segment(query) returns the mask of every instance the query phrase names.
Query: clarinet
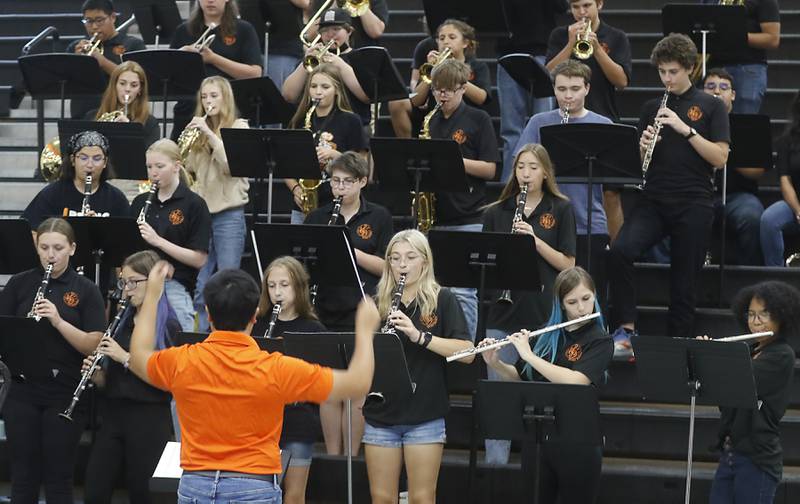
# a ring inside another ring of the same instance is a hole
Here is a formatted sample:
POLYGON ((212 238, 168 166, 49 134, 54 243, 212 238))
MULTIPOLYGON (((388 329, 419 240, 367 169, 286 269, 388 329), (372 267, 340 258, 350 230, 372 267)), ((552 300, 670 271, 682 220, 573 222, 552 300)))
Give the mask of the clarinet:
POLYGON ((84 216, 88 215, 91 210, 89 200, 91 195, 92 187, 92 175, 86 175, 85 179, 84 188, 84 195, 81 207, 81 212, 84 216))
POLYGON ((340 195, 335 198, 333 202, 333 207, 330 219, 327 225, 334 225, 338 219, 341 211, 343 196, 340 195))
MULTIPOLYGON (((523 219, 525 207, 527 200, 528 186, 527 182, 521 189, 519 195, 518 204, 515 210, 512 222, 512 234, 514 234, 514 224, 521 221, 523 219)), ((504 289, 497 301, 499 303, 504 303, 513 304, 513 301, 510 289, 504 289)), ((568 114, 568 113, 565 108, 565 113, 568 114)), ((564 125, 566 122, 562 122, 564 125)))
POLYGON ((41 316, 37 314, 35 310, 37 303, 45 298, 46 293, 52 273, 54 267, 53 263, 49 263, 45 270, 43 278, 37 291, 31 308, 27 315, 27 318, 34 318, 37 322, 41 320, 41 316))
POLYGON ((564 107, 562 110, 562 119, 561 124, 568 124, 570 113, 569 115, 569 111, 568 107, 564 107))
POLYGON ((146 217, 150 207, 154 198, 157 193, 159 186, 159 181, 151 182, 151 186, 146 200, 137 218, 137 225, 140 225, 146 223, 146 217))
MULTIPOLYGON (((86 389, 93 374, 99 367, 105 355, 99 354, 95 349, 90 367, 86 371, 82 372, 80 380, 73 394, 71 402, 67 409, 63 412, 59 414, 59 416, 73 422, 72 415, 80 399, 82 393, 86 389)), ((109 337, 114 338, 120 326, 120 322, 129 309, 134 307, 127 299, 123 299, 118 306, 117 313, 105 332, 102 338, 109 337)))
POLYGON ((275 325, 282 308, 282 303, 279 301, 274 304, 272 311, 268 329, 265 335, 266 338, 272 338, 274 331, 275 325))
MULTIPOLYGON (((653 153, 660 133, 663 125, 657 118, 654 122, 654 135, 652 140, 648 146, 643 157, 642 169, 643 181, 646 176, 650 164, 652 160, 653 153)), ((657 111, 667 106, 667 102, 670 90, 668 87, 663 96, 657 111)))
MULTIPOLYGON (((389 313, 392 313, 398 310, 401 302, 406 280, 407 273, 401 273, 397 285, 393 294, 390 306, 389 313)), ((383 333, 397 334, 393 324, 389 321, 387 313, 387 319, 384 325, 381 329, 382 334, 383 333)))

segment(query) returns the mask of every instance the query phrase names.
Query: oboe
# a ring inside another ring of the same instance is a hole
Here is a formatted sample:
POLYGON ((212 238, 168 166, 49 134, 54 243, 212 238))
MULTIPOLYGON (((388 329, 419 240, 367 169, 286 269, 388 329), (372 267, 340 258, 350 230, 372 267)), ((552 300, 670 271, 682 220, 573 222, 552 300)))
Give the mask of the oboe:
MULTIPOLYGON (((525 207, 527 200, 528 185, 527 183, 522 186, 519 195, 518 203, 512 221, 512 228, 511 233, 515 235, 514 224, 523 220, 525 207)), ((497 300, 498 303, 504 303, 513 304, 513 300, 511 297, 511 291, 508 289, 502 291, 501 295, 497 300)))
POLYGON ((88 215, 91 210, 89 200, 91 195, 92 187, 92 175, 86 175, 85 179, 84 188, 84 195, 81 207, 81 212, 84 216, 88 215))
POLYGON ((327 225, 335 225, 339 217, 341 210, 343 196, 339 195, 333 201, 333 207, 330 219, 327 225))
MULTIPOLYGON (((649 168, 658 137, 663 126, 660 120, 656 118, 654 121, 654 131, 652 139, 648 145, 643 157, 642 166, 643 179, 645 177, 649 168)), ((663 96, 657 111, 656 116, 660 110, 666 107, 670 89, 667 88, 663 96)))
POLYGON ((146 221, 146 217, 153 200, 158 191, 159 185, 159 181, 151 182, 151 185, 148 196, 137 218, 137 224, 144 224, 146 221))
MULTIPOLYGON (((86 389, 93 374, 98 368, 104 356, 95 350, 93 355, 91 364, 88 369, 82 373, 80 380, 73 394, 71 402, 67 409, 58 415, 72 422, 72 415, 77 405, 84 390, 86 389)), ((120 327, 120 322, 129 309, 134 306, 127 299, 123 299, 118 306, 117 313, 105 332, 103 338, 109 337, 113 339, 120 327)))
POLYGON ((282 303, 279 301, 274 304, 272 311, 268 329, 265 335, 266 338, 272 338, 274 331, 275 325, 282 308, 282 303))
POLYGON ((36 307, 37 303, 45 298, 47 290, 54 266, 54 263, 49 263, 45 270, 43 278, 37 291, 31 308, 27 315, 27 318, 34 318, 37 322, 41 320, 41 316, 36 313, 36 307))
MULTIPOLYGON (((407 274, 405 273, 401 273, 396 287, 394 291, 388 314, 391 314, 399 309, 405 285, 407 274)), ((387 313, 387 319, 384 325, 381 329, 381 333, 386 333, 397 334, 393 324, 389 321, 387 313)))

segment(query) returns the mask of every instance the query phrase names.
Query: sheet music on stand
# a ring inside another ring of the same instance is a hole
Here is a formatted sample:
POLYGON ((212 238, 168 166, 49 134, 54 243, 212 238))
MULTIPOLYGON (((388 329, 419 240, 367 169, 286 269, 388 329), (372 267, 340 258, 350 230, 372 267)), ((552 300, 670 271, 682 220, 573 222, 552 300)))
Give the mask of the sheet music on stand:
POLYGON ((163 451, 152 476, 154 478, 181 478, 183 470, 180 465, 180 458, 181 442, 168 441, 163 451))

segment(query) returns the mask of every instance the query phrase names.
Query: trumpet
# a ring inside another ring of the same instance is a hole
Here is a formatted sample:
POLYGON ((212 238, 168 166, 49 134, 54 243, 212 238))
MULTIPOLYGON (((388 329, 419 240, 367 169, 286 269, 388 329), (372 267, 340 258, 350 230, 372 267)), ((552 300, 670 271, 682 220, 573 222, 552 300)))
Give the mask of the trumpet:
POLYGON ((343 197, 341 195, 336 197, 333 201, 333 206, 331 216, 329 220, 328 225, 335 225, 340 215, 343 197))
MULTIPOLYGON (((181 160, 185 163, 190 152, 195 148, 200 137, 200 130, 195 127, 186 127, 179 136, 177 143, 179 147, 181 160)), ((206 120, 210 112, 214 107, 210 105, 201 119, 206 120)))
POLYGON ((92 190, 92 182, 93 178, 91 174, 86 175, 84 183, 84 196, 82 201, 81 210, 82 215, 87 216, 91 211, 90 202, 90 198, 92 190))
POLYGON ((393 324, 388 320, 388 315, 398 310, 402 300, 402 296, 405 286, 407 274, 405 273, 401 273, 398 280, 397 284, 392 296, 392 299, 386 321, 381 329, 381 333, 390 334, 397 334, 393 324))
POLYGON ((196 42, 192 45, 193 49, 197 50, 199 52, 206 48, 210 46, 216 38, 216 34, 211 34, 209 33, 215 29, 217 25, 212 22, 201 35, 196 42))
POLYGON ((137 225, 140 225, 146 223, 146 217, 153 200, 158 191, 159 186, 159 182, 156 181, 151 183, 148 196, 137 218, 137 225))
MULTIPOLYGON (((642 168, 643 179, 645 178, 650 165, 657 140, 663 125, 656 117, 654 124, 654 134, 652 140, 648 145, 643 157, 642 168)), ((667 106, 667 101, 669 96, 670 88, 667 88, 663 96, 657 111, 656 116, 659 110, 667 106)))
MULTIPOLYGON (((446 358, 447 363, 458 360, 471 356, 480 354, 488 350, 502 347, 511 344, 511 340, 507 337, 493 343, 475 347, 454 353, 446 358)), ((571 320, 539 329, 528 334, 528 339, 533 338, 546 333, 582 323, 592 320, 601 316, 601 312, 596 312, 591 314, 571 320)))
MULTIPOLYGON (((88 42, 80 52, 85 55, 92 55, 98 49, 102 54, 104 51, 99 32, 95 32, 88 42)), ((132 16, 116 28, 116 32, 120 32, 136 21, 135 15, 130 15, 132 16)))
MULTIPOLYGON (((522 186, 519 195, 518 204, 515 210, 512 222, 512 228, 511 233, 514 234, 514 224, 521 221, 524 216, 524 211, 527 199, 527 194, 529 185, 527 183, 522 186)), ((501 292, 501 295, 496 302, 503 303, 513 304, 513 300, 511 297, 511 292, 509 288, 501 292)))
POLYGON ((306 55, 303 59, 303 66, 306 71, 309 72, 313 71, 321 62, 323 55, 331 50, 333 47, 337 56, 340 54, 340 49, 333 38, 317 51, 306 55))
POLYGON ((277 319, 282 309, 282 303, 283 302, 279 301, 274 304, 272 311, 268 329, 264 336, 267 338, 272 338, 277 319))
POLYGON ((445 48, 438 56, 433 64, 426 62, 420 66, 419 71, 420 79, 425 83, 429 85, 431 84, 431 78, 433 69, 447 59, 453 57, 452 52, 450 48, 445 48))
POLYGON ((27 318, 34 318, 37 322, 41 320, 41 316, 36 313, 36 304, 45 298, 47 290, 54 266, 54 263, 48 263, 47 267, 45 268, 44 275, 35 295, 33 303, 31 308, 27 315, 27 318))
POLYGON ((578 33, 576 42, 573 48, 573 54, 577 59, 584 60, 590 58, 593 54, 594 49, 588 35, 592 33, 591 21, 584 17, 585 29, 578 33))

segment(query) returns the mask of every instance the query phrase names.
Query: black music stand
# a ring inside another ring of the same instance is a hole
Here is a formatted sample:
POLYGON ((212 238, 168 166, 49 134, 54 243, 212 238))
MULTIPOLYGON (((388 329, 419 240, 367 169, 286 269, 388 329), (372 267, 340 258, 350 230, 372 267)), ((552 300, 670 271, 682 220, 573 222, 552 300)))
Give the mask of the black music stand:
POLYGON ((38 379, 52 378, 52 371, 47 365, 48 361, 42 358, 42 349, 45 348, 49 322, 44 319, 37 322, 34 318, 0 316, 0 354, 11 372, 12 376, 21 376, 25 378, 38 379))
POLYGON ((573 124, 544 126, 540 130, 541 142, 546 147, 556 169, 557 177, 559 182, 587 184, 587 271, 591 274, 592 195, 594 182, 620 184, 641 182, 640 159, 638 147, 638 135, 635 127, 626 125, 611 124, 581 123, 573 124))
POLYGON ((181 16, 176 4, 175 0, 141 0, 136 2, 132 2, 132 9, 143 40, 147 44, 154 44, 157 50, 160 43, 170 43, 176 29, 182 22, 181 16))
POLYGON ((430 33, 435 33, 439 25, 448 18, 457 18, 468 23, 473 26, 480 37, 508 38, 510 35, 509 24, 506 18, 505 0, 493 3, 489 9, 484 2, 457 0, 423 0, 423 4, 426 22, 430 33))
MULTIPOLYGON (((428 140, 397 138, 375 138, 370 139, 370 149, 375 162, 375 178, 381 190, 387 192, 469 192, 462 157, 457 143, 450 139, 434 139, 428 140)), ((416 204, 412 208, 412 218, 416 224, 416 204)))
POLYGON ((105 79, 96 59, 90 56, 65 53, 53 53, 22 56, 18 58, 18 63, 24 79, 26 88, 32 98, 37 100, 52 99, 60 99, 60 118, 65 118, 65 100, 67 95, 72 98, 102 95, 105 88, 105 79))
POLYGON ((32 230, 27 220, 21 219, 0 219, 0 243, 6 244, 0 250, 0 274, 14 274, 41 266, 32 237, 32 230))
POLYGON ((237 107, 242 117, 248 119, 254 127, 260 127, 265 124, 287 124, 291 118, 295 108, 286 101, 273 81, 268 76, 234 80, 230 81, 237 107))
MULTIPOLYGON (((377 118, 377 107, 380 102, 403 99, 408 97, 408 89, 403 83, 399 72, 387 50, 378 46, 366 46, 355 50, 348 54, 348 62, 353 68, 357 79, 362 88, 370 97, 373 118, 377 118)), ((373 128, 372 135, 376 134, 373 128)))
MULTIPOLYGON (((284 353, 284 340, 281 338, 265 338, 251 335, 261 350, 271 353, 276 352, 284 353)), ((175 346, 189 345, 201 343, 208 337, 210 333, 196 332, 187 332, 181 331, 176 334, 176 339, 175 346)))
POLYGON ((146 150, 145 146, 143 125, 136 122, 108 122, 73 120, 59 120, 58 125, 59 136, 62 147, 68 145, 68 141, 74 134, 88 130, 94 130, 104 135, 109 140, 109 152, 114 173, 114 178, 130 180, 144 180, 148 179, 146 168, 145 155, 146 150))
MULTIPOLYGON (((372 384, 364 408, 369 408, 368 404, 375 404, 390 400, 400 400, 414 393, 415 386, 411 381, 402 344, 398 336, 394 334, 375 334, 373 340, 375 355, 375 368, 372 384)), ((286 354, 310 362, 337 369, 346 369, 355 347, 355 333, 284 333, 286 354)), ((348 503, 352 503, 352 462, 351 439, 352 433, 351 400, 347 399, 348 440, 346 440, 348 487, 348 503)))
POLYGON ((693 40, 700 50, 702 69, 701 79, 705 77, 706 71, 706 57, 711 50, 715 56, 730 57, 738 57, 747 46, 747 15, 745 6, 731 6, 692 4, 667 4, 662 9, 662 20, 663 32, 665 36, 673 32, 686 34, 693 40))
POLYGON ((532 55, 524 53, 514 53, 500 57, 497 61, 507 73, 511 76, 513 80, 527 92, 529 96, 529 100, 532 102, 534 98, 542 98, 554 96, 553 84, 550 73, 545 66, 535 59, 532 55))
MULTIPOLYGON (((760 167, 766 169, 772 166, 772 140, 770 130, 770 119, 768 115, 746 114, 729 114, 731 142, 728 161, 722 171, 722 208, 719 280, 719 292, 723 294, 726 263, 727 218, 726 214, 727 196, 727 171, 731 169, 760 167)), ((720 295, 719 305, 724 307, 722 294, 720 295)))
POLYGON ((196 93, 205 75, 205 69, 201 54, 175 49, 158 49, 127 52, 122 55, 123 59, 134 61, 140 64, 144 69, 149 83, 151 99, 162 98, 162 136, 166 137, 167 119, 167 101, 184 98, 194 99, 196 93))
POLYGON ((696 404, 733 408, 756 409, 757 394, 749 348, 745 342, 733 343, 681 338, 639 337, 632 338, 639 383, 645 399, 649 401, 684 404, 689 403, 690 411, 685 500, 689 504, 691 486, 695 412, 696 404))
POLYGON ((74 264, 85 266, 93 265, 95 272, 95 283, 100 287, 100 273, 101 263, 112 267, 121 265, 125 258, 135 252, 151 248, 141 237, 135 218, 127 217, 82 217, 66 217, 75 231, 76 241, 79 245, 73 258, 74 264))
MULTIPOLYGON (((567 444, 602 445, 599 408, 596 389, 590 386, 531 382, 514 382, 482 380, 478 382, 476 396, 477 414, 482 432, 488 438, 532 441, 535 446, 535 471, 533 485, 533 503, 539 503, 541 452, 543 442, 550 442, 567 444)), ((477 462, 476 452, 470 451, 470 487, 474 478, 477 462)))
MULTIPOLYGON (((312 133, 306 130, 256 129, 222 128, 221 133, 232 176, 250 177, 262 180, 267 179, 267 222, 272 223, 273 177, 317 179, 321 177, 312 133)), ((258 218, 258 211, 254 210, 254 223, 258 218)))

